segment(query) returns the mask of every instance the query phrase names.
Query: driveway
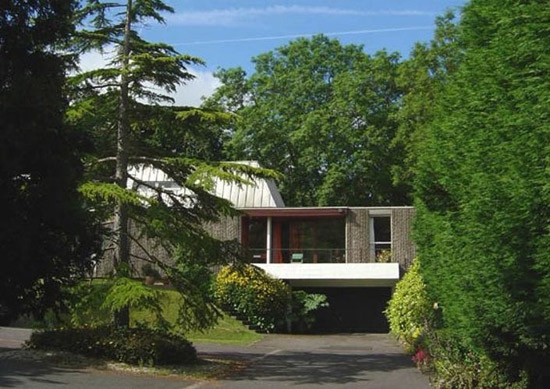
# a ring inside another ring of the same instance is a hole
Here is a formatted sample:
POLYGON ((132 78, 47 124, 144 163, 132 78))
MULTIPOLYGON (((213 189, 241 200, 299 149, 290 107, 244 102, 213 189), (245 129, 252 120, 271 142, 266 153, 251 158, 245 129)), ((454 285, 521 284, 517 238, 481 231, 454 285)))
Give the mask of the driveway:
POLYGON ((268 335, 261 341, 250 347, 243 347, 202 344, 195 344, 200 354, 215 356, 230 356, 244 360, 246 368, 214 381, 202 381, 194 382, 171 378, 140 376, 88 369, 64 369, 46 365, 40 362, 13 356, 22 355, 23 351, 10 351, 5 347, 16 347, 28 335, 28 331, 0 328, 0 387, 43 388, 57 388, 61 385, 68 387, 93 388, 184 388, 190 389, 205 388, 278 388, 290 386, 302 388, 403 388, 412 389, 429 388, 428 379, 416 369, 408 356, 404 355, 392 339, 384 334, 302 335, 268 335))
POLYGON ((404 355, 392 339, 387 334, 347 334, 343 335, 269 335, 252 347, 245 348, 198 345, 199 351, 209 354, 231 354, 235 356, 247 357, 250 362, 249 367, 238 373, 214 382, 201 383, 197 388, 279 388, 289 386, 303 388, 408 388, 412 389, 429 388, 428 379, 417 370, 408 356, 404 355))

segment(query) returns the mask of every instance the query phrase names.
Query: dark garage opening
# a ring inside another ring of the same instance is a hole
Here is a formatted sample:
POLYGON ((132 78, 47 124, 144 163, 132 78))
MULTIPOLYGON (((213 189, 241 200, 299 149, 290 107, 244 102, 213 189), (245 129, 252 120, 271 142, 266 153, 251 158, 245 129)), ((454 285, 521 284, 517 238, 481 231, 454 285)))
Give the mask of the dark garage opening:
POLYGON ((385 287, 314 287, 316 288, 294 287, 295 290, 303 290, 309 293, 318 293, 326 295, 329 303, 329 307, 320 309, 317 313, 317 319, 312 331, 318 333, 359 332, 382 333, 387 333, 389 329, 388 323, 383 313, 391 296, 391 288, 385 287))

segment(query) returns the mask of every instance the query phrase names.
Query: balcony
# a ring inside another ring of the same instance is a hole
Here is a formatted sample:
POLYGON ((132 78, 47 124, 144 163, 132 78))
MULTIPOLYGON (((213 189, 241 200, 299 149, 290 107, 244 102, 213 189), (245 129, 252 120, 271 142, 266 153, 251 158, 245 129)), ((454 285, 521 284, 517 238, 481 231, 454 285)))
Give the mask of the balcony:
POLYGON ((289 282, 292 286, 309 287, 393 287, 400 277, 400 269, 398 263, 254 263, 253 265, 265 271, 274 278, 281 279, 289 282))

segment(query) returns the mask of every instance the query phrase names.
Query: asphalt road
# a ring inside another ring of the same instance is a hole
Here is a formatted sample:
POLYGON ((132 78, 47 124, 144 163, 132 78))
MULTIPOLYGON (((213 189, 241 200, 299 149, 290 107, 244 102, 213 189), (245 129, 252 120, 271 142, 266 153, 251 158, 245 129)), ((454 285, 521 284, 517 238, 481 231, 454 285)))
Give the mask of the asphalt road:
POLYGON ((389 335, 378 334, 314 335, 308 336, 286 335, 269 335, 251 347, 240 347, 200 344, 195 345, 200 354, 231 356, 247 360, 247 368, 215 381, 189 381, 173 378, 146 376, 83 368, 61 368, 33 359, 32 352, 17 349, 28 336, 29 331, 17 329, 0 328, 0 388, 38 388, 45 389, 65 387, 114 389, 119 388, 185 388, 189 389, 232 388, 244 389, 297 387, 301 389, 314 388, 403 388, 412 389, 429 388, 428 379, 415 368, 409 357, 403 354, 389 335))

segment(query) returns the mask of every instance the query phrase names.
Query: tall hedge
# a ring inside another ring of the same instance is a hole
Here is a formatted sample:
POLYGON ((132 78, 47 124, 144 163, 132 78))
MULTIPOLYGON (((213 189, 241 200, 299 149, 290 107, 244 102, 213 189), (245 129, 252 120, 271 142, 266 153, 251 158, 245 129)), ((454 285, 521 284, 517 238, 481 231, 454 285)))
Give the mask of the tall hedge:
POLYGON ((427 131, 418 160, 416 186, 417 225, 416 238, 422 262, 421 270, 429 291, 442 308, 446 329, 452 333, 468 348, 482 352, 501 363, 512 382, 524 371, 531 385, 540 384, 550 363, 550 52, 550 7, 543 1, 474 0, 463 9, 460 38, 465 56, 458 70, 450 79, 441 99, 436 103, 434 119, 427 131))

